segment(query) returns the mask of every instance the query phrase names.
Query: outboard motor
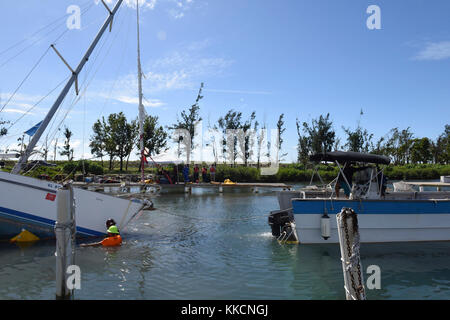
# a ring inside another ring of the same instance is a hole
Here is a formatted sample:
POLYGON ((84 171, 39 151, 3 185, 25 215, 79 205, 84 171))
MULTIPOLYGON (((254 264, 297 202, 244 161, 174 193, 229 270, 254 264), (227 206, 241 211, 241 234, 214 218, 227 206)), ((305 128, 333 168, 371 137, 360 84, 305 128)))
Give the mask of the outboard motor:
POLYGON ((298 243, 297 233, 296 231, 294 218, 291 212, 293 209, 288 209, 284 210, 271 211, 271 212, 268 218, 268 222, 271 227, 272 231, 272 235, 277 238, 280 242, 284 243, 289 242, 293 242, 298 243))

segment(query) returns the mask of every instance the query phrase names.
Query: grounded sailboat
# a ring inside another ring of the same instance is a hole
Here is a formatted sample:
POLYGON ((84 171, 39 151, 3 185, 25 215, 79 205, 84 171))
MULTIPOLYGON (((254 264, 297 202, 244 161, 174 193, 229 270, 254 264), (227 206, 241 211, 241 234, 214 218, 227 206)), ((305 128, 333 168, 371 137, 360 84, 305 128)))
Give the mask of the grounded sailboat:
MULTIPOLYGON (((41 238, 54 237, 54 228, 56 216, 56 192, 61 185, 20 175, 31 153, 59 107, 74 83, 78 93, 78 76, 108 26, 112 26, 112 21, 123 0, 118 0, 112 11, 103 3, 110 13, 75 70, 72 70, 72 75, 30 141, 11 173, 0 172, 0 239, 9 239, 25 229, 41 238)), ((112 217, 118 224, 119 229, 123 229, 148 203, 137 199, 126 200, 107 195, 75 188, 74 193, 76 213, 77 236, 100 236, 105 234, 105 221, 112 217)))

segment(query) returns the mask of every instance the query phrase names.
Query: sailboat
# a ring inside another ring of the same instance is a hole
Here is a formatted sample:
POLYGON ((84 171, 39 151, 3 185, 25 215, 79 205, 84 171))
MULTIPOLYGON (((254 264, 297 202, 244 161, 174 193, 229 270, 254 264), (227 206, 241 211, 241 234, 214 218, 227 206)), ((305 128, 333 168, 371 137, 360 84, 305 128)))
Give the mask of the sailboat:
MULTIPOLYGON (((112 10, 102 1, 110 13, 75 70, 71 70, 72 75, 60 93, 58 97, 42 122, 11 172, 0 172, 0 239, 10 239, 25 229, 40 238, 54 237, 54 228, 56 216, 56 192, 62 185, 25 176, 20 174, 23 170, 31 153, 70 89, 75 82, 75 90, 78 92, 78 83, 77 78, 108 26, 112 27, 112 20, 124 0, 118 0, 112 10)), ((125 228, 130 221, 138 215, 144 207, 148 205, 148 201, 136 199, 127 200, 104 194, 74 188, 74 193, 76 213, 77 236, 101 236, 106 233, 105 222, 111 218, 117 222, 119 229, 125 228)), ((140 84, 140 101, 139 112, 141 119, 143 110, 142 101, 142 89, 140 84)), ((141 77, 140 70, 140 57, 138 56, 139 77, 141 77)))

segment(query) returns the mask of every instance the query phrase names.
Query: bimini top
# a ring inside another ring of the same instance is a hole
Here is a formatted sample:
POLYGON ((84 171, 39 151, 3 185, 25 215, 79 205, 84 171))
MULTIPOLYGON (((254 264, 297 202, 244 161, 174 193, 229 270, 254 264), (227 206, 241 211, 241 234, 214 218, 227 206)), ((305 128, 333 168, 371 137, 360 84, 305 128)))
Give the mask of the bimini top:
POLYGON ((361 162, 379 164, 386 164, 386 165, 390 163, 390 159, 388 157, 379 155, 364 153, 355 152, 347 151, 349 152, 337 151, 332 152, 318 153, 310 156, 310 161, 325 161, 332 162, 337 161, 342 163, 345 162, 361 162))

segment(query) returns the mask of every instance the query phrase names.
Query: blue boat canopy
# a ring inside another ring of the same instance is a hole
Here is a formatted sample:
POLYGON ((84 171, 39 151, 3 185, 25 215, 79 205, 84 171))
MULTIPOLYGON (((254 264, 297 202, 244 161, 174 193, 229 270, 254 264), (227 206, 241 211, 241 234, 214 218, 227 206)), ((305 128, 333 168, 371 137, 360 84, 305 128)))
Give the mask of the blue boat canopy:
POLYGON ((310 156, 310 161, 319 161, 332 162, 337 161, 341 163, 348 162, 359 162, 379 164, 386 164, 386 165, 390 163, 390 157, 380 155, 365 153, 354 152, 350 151, 346 152, 342 151, 334 151, 332 152, 317 153, 310 156))

